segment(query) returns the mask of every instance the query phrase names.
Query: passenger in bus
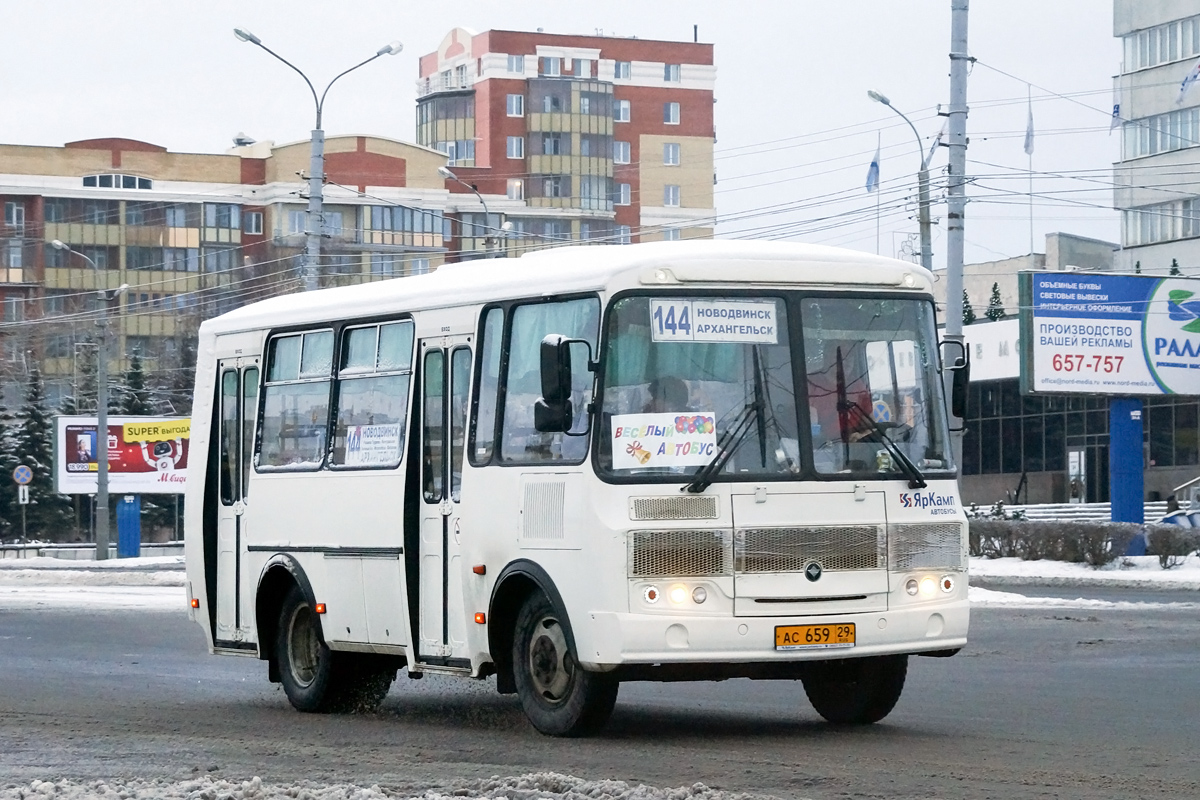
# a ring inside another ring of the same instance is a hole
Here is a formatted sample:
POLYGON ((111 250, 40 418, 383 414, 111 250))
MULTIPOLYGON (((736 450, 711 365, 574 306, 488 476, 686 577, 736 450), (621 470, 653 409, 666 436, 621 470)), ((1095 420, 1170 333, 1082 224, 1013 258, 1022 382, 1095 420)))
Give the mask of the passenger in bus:
POLYGON ((683 380, 673 376, 664 376, 652 380, 648 387, 649 399, 643 409, 643 413, 659 413, 682 412, 689 410, 689 398, 690 394, 688 386, 683 380))

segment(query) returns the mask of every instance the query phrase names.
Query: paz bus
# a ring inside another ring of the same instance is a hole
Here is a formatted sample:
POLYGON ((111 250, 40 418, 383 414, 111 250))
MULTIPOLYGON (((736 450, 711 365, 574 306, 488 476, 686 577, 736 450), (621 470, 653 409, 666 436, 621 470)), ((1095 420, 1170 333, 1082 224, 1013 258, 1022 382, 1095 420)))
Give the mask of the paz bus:
POLYGON ((480 260, 443 266, 431 274, 267 299, 207 321, 200 328, 186 512, 187 591, 191 618, 203 627, 210 652, 263 659, 295 709, 312 712, 373 708, 384 698, 399 670, 494 679, 499 693, 514 694, 536 730, 561 737, 595 732, 608 720, 623 681, 799 680, 817 713, 833 723, 870 724, 888 715, 903 690, 910 655, 950 656, 965 644, 968 626, 966 519, 959 501, 942 380, 964 360, 942 364, 929 272, 910 263, 833 248, 785 243, 701 241, 548 249, 510 260, 480 260))

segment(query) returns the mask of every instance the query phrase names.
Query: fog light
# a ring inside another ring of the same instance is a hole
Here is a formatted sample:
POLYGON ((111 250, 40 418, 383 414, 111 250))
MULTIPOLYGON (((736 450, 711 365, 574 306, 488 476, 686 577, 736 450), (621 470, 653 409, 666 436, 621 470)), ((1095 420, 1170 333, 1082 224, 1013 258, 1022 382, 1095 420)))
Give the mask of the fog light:
POLYGON ((659 600, 660 594, 659 589, 654 586, 649 586, 644 589, 643 596, 646 603, 653 604, 659 600))
POLYGON ((955 585, 954 578, 949 575, 941 577, 940 586, 943 592, 948 593, 953 592, 955 585))
POLYGON ((701 586, 696 586, 692 593, 692 599, 697 604, 701 604, 705 602, 707 598, 707 592, 705 588, 701 586))
POLYGON ((931 577, 925 577, 920 582, 920 591, 923 596, 931 596, 935 591, 936 584, 934 579, 931 577))
POLYGON ((687 598, 687 590, 685 586, 681 585, 676 585, 671 588, 669 594, 669 598, 671 602, 678 605, 684 603, 687 598))
POLYGON ((905 585, 905 589, 908 595, 913 596, 917 595, 920 588, 916 579, 909 579, 905 585))

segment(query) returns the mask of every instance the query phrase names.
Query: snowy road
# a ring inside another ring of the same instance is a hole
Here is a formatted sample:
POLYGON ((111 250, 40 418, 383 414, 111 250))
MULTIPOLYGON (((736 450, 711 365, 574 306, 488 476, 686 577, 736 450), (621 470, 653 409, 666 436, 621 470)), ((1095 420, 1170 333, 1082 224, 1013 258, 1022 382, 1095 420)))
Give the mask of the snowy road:
MULTIPOLYGON (((89 609, 87 598, 105 587, 79 587, 48 602, 17 608, 0 594, 0 798, 17 797, 36 780, 68 780, 39 794, 74 798, 101 796, 89 783, 101 778, 130 797, 279 797, 306 792, 312 798, 359 797, 420 796, 427 791, 473 797, 632 797, 725 798, 740 792, 811 798, 1041 798, 1200 797, 1200 770, 1193 752, 1200 707, 1195 674, 1200 622, 1192 594, 1167 593, 1159 603, 1126 604, 1110 594, 1106 605, 1031 607, 981 605, 973 615, 972 644, 955 659, 913 659, 906 693, 884 725, 842 731, 821 723, 796 683, 733 681, 715 684, 626 684, 613 719, 600 738, 580 741, 546 739, 532 731, 513 699, 494 694, 494 686, 429 677, 415 682, 401 675, 379 714, 355 717, 301 715, 292 711, 257 660, 206 656, 198 629, 179 611, 89 609), (519 776, 545 772, 574 777, 509 778, 488 784, 489 776, 519 776), (635 787, 690 787, 699 782, 710 786, 667 793, 635 787)), ((145 590, 169 599, 179 587, 147 586, 145 590)))

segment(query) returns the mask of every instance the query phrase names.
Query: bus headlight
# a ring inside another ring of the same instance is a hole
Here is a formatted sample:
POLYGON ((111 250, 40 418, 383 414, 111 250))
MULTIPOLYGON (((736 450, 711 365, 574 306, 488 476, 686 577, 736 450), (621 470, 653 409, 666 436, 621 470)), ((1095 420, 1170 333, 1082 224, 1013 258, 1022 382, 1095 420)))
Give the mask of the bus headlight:
POLYGON ((919 590, 919 585, 917 579, 911 578, 906 582, 905 589, 907 594, 911 596, 916 596, 919 590))
POLYGON ((702 586, 696 586, 692 592, 692 599, 697 604, 701 604, 705 602, 707 598, 707 590, 702 586))
POLYGON ((687 592, 687 587, 682 585, 674 585, 669 592, 669 598, 672 603, 676 605, 681 605, 686 601, 688 593, 687 592))
POLYGON ((923 596, 928 597, 933 595, 936 589, 936 581, 931 577, 926 577, 920 580, 920 592, 923 596))

